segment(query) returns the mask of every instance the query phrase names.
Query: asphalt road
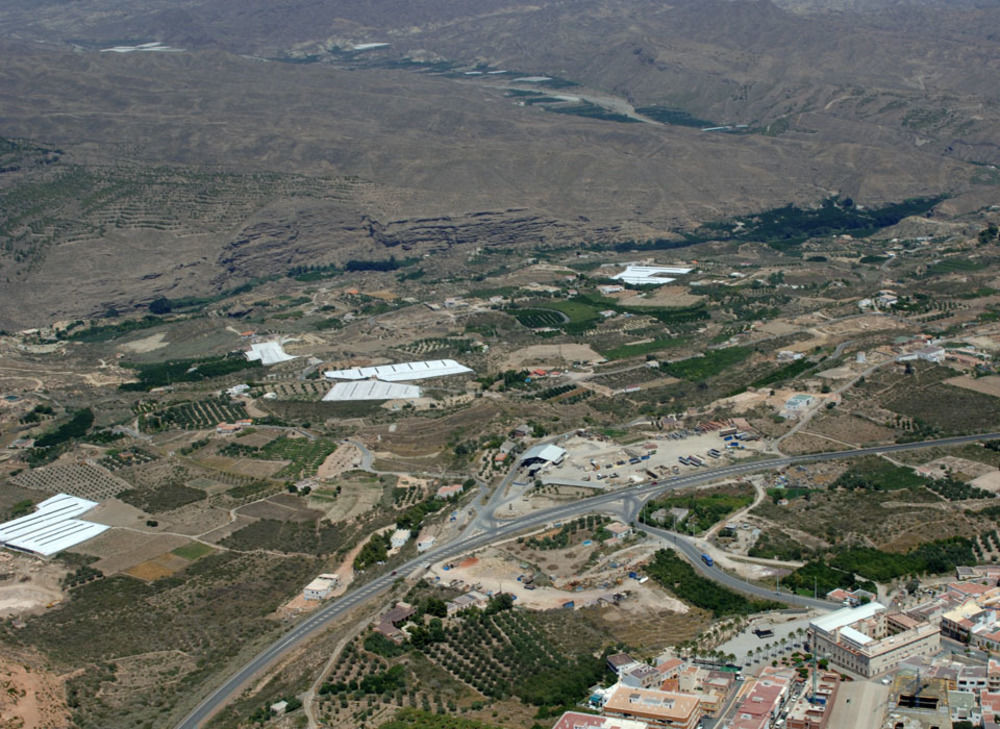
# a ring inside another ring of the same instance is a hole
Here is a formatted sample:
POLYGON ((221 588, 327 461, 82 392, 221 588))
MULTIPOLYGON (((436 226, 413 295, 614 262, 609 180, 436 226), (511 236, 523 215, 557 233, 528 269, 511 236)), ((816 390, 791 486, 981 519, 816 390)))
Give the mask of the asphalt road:
MULTIPOLYGON (((709 468, 672 478, 644 483, 537 512, 509 523, 488 523, 478 518, 471 523, 484 530, 429 551, 405 564, 396 571, 400 576, 421 568, 423 564, 456 556, 532 528, 577 517, 616 502, 627 500, 629 512, 637 513, 641 502, 660 492, 696 485, 728 477, 792 465, 912 450, 935 446, 951 446, 983 440, 1000 439, 999 432, 882 446, 827 453, 791 456, 737 463, 717 468, 709 468)), ((178 725, 176 729, 196 729, 233 698, 248 681, 308 637, 342 615, 386 590, 398 576, 384 575, 356 589, 322 608, 299 624, 258 655, 211 693, 178 725)), ((701 561, 699 550, 678 535, 677 546, 703 575, 741 592, 811 607, 833 607, 827 602, 782 593, 778 597, 774 592, 742 581, 717 568, 710 568, 701 561)), ((672 532, 654 531, 672 538, 672 532)), ((513 472, 504 481, 515 478, 513 472)))
POLYGON ((801 596, 783 591, 779 591, 744 581, 714 565, 710 566, 704 563, 701 558, 702 551, 693 543, 683 536, 669 531, 641 524, 638 528, 669 541, 675 546, 677 550, 689 558, 695 570, 704 576, 730 589, 764 599, 777 600, 793 606, 829 610, 841 607, 841 604, 824 600, 801 596))

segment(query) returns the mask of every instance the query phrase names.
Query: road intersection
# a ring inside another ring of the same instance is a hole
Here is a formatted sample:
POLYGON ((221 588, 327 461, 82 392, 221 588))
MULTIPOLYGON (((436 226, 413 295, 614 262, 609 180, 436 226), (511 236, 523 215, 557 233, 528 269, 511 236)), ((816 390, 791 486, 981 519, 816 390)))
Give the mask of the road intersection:
MULTIPOLYGON (((249 681, 307 639, 343 615, 387 590, 399 577, 422 570, 431 563, 452 558, 546 525, 569 520, 588 513, 615 511, 627 522, 635 521, 644 503, 659 493, 761 471, 773 470, 792 465, 846 459, 934 447, 956 446, 981 440, 1000 439, 1000 431, 926 441, 887 445, 841 451, 760 459, 745 461, 661 480, 651 481, 585 498, 569 504, 553 507, 510 521, 499 520, 495 514, 504 503, 504 494, 520 473, 515 466, 458 538, 408 561, 391 574, 382 575, 326 605, 299 623, 251 660, 203 699, 199 705, 177 725, 177 729, 197 729, 236 696, 249 681)), ((773 599, 801 607, 830 609, 836 606, 826 601, 772 590, 736 578, 715 565, 706 565, 700 558, 700 551, 691 540, 679 534, 642 525, 642 529, 673 542, 681 553, 688 557, 699 573, 729 588, 757 597, 773 599)))

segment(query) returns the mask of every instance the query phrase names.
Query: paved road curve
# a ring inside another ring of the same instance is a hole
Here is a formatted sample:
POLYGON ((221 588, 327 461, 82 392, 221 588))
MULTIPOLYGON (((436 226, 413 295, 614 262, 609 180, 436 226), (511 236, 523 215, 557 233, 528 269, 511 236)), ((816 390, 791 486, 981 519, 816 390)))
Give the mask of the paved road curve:
MULTIPOLYGON (((402 574, 422 568, 424 564, 453 557, 546 523, 567 520, 626 499, 635 504, 658 493, 734 476, 792 465, 919 449, 936 446, 954 446, 981 440, 1000 439, 1000 431, 984 434, 952 437, 943 439, 743 462, 693 472, 683 476, 640 484, 538 512, 509 523, 498 523, 494 520, 476 533, 463 536, 448 544, 429 551, 396 570, 402 574)), ((386 590, 397 577, 384 575, 346 594, 305 619, 254 658, 209 695, 178 725, 176 729, 196 729, 234 697, 248 681, 308 637, 342 615, 386 590)), ((703 575, 734 589, 760 597, 777 598, 774 592, 742 581, 716 567, 710 568, 699 560, 700 551, 683 537, 643 526, 650 531, 672 539, 676 536, 679 550, 688 556, 703 575)), ((781 593, 781 601, 810 607, 832 607, 824 601, 781 593)))

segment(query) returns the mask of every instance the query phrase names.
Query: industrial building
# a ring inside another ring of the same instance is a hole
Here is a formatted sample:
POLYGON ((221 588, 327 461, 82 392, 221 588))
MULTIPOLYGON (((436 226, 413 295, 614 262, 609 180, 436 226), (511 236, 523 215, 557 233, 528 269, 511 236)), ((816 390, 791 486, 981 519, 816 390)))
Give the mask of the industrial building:
POLYGON ((76 518, 99 504, 71 495, 60 493, 37 504, 36 511, 32 514, 0 524, 0 545, 14 550, 46 556, 52 555, 90 539, 107 530, 109 526, 81 520, 76 518))
POLYGON ((659 266, 646 266, 629 264, 624 271, 611 278, 633 285, 662 285, 677 280, 670 275, 683 275, 689 273, 694 269, 687 267, 659 266))
POLYGON ((281 342, 275 341, 264 342, 251 344, 249 351, 243 353, 248 361, 260 361, 262 365, 268 366, 295 359, 295 357, 286 353, 283 348, 281 342))
POLYGON ((868 678, 880 675, 895 669, 900 663, 909 658, 936 654, 940 648, 940 630, 937 626, 903 613, 892 612, 876 601, 854 608, 844 608, 811 621, 809 628, 809 640, 812 651, 829 659, 833 664, 868 678))
POLYGON ((525 451, 521 458, 521 465, 531 467, 549 464, 560 465, 564 460, 567 452, 564 448, 551 444, 539 444, 525 451))
POLYGON ((421 397, 421 388, 417 386, 385 382, 373 379, 347 382, 337 382, 322 399, 327 402, 334 401, 353 401, 376 400, 405 399, 415 399, 421 397))
POLYGON ((329 370, 324 372, 325 378, 333 380, 360 380, 374 378, 387 382, 399 382, 434 378, 453 375, 470 373, 474 371, 452 359, 423 361, 365 367, 360 367, 338 370, 329 370))

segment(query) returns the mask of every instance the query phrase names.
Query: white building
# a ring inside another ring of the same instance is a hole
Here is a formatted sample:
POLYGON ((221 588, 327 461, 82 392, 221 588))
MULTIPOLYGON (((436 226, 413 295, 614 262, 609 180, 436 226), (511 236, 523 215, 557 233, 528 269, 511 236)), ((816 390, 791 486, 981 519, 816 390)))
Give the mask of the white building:
POLYGON ((107 530, 108 526, 75 518, 99 505, 95 502, 70 495, 60 493, 37 504, 34 513, 0 524, 0 546, 19 551, 49 556, 90 539, 107 530))
POLYGON ((818 655, 827 657, 836 665, 866 677, 877 676, 893 670, 904 660, 917 656, 934 656, 940 649, 940 627, 902 613, 891 612, 877 601, 854 608, 844 608, 811 621, 809 628, 810 648, 818 655))
POLYGON ((337 574, 321 574, 313 580, 304 588, 303 593, 304 599, 318 601, 326 599, 337 585, 339 578, 337 574))
POLYGON ((682 275, 690 273, 693 269, 688 267, 658 266, 648 266, 629 264, 626 269, 611 278, 633 285, 662 285, 677 280, 670 275, 682 275))
POLYGON ((286 353, 283 348, 282 343, 278 341, 272 341, 251 344, 249 351, 245 352, 245 356, 248 361, 261 361, 262 365, 268 366, 295 359, 295 357, 286 353))
POLYGON ((397 382, 427 379, 459 374, 473 373, 473 370, 451 359, 443 360, 419 361, 368 367, 358 367, 341 370, 332 370, 324 372, 324 376, 328 379, 347 380, 360 380, 372 378, 376 378, 385 382, 397 382))
POLYGON ((374 400, 407 399, 415 399, 421 397, 421 387, 412 385, 384 382, 375 379, 336 383, 327 394, 323 397, 323 401, 351 401, 374 400))

